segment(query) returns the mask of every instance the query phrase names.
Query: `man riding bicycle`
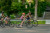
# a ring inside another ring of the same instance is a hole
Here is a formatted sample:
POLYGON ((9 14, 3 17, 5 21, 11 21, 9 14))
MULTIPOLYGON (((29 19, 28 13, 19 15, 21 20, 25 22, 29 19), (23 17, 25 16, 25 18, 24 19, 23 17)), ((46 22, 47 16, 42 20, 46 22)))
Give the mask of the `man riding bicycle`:
POLYGON ((29 11, 30 12, 26 15, 26 19, 30 21, 31 17, 31 12, 29 11))
POLYGON ((2 19, 1 17, 0 25, 3 25, 4 21, 3 17, 2 19))

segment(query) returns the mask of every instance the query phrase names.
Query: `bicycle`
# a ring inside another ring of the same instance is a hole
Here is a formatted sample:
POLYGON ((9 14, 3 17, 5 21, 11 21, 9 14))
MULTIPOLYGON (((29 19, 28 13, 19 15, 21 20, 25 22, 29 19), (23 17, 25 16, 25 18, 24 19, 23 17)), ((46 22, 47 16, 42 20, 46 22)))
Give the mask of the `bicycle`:
MULTIPOLYGON (((34 27, 38 26, 38 21, 32 20, 31 21, 25 20, 23 24, 23 26, 26 26, 28 28, 32 28, 34 25, 34 27)), ((17 26, 18 28, 20 26, 20 22, 17 26)), ((19 22, 18 20, 17 24, 19 22)))
POLYGON ((4 25, 3 27, 4 22, 2 21, 0 21, 0 27, 2 27, 3 29, 4 25))
POLYGON ((9 20, 7 24, 4 23, 4 28, 5 26, 14 27, 14 24, 10 21, 9 20))
POLYGON ((1 18, 0 21, 0 27, 2 27, 3 29, 4 25, 4 18, 1 18))
POLYGON ((34 25, 34 27, 38 26, 38 21, 33 20, 33 21, 28 22, 30 21, 28 21, 26 25, 28 28, 32 28, 34 25))
POLYGON ((29 22, 27 19, 26 27, 31 28, 34 26, 34 27, 38 26, 38 21, 36 19, 35 21, 33 15, 32 14, 31 17, 29 18, 31 18, 29 22))
POLYGON ((5 26, 14 27, 13 23, 9 20, 12 20, 9 18, 3 21, 5 21, 4 24, 4 28, 5 26), (5 23, 6 22, 8 23, 5 23))

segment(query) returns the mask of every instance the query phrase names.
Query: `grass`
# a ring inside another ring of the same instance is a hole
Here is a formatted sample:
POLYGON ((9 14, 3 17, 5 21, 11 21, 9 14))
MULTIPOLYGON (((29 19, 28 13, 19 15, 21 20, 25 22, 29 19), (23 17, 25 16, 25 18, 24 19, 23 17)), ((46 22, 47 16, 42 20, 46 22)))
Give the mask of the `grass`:
MULTIPOLYGON (((10 21, 15 24, 20 24, 22 22, 20 21, 10 21)), ((38 21, 38 24, 45 24, 45 21, 38 21)))
POLYGON ((45 21, 38 21, 38 24, 45 24, 45 21))

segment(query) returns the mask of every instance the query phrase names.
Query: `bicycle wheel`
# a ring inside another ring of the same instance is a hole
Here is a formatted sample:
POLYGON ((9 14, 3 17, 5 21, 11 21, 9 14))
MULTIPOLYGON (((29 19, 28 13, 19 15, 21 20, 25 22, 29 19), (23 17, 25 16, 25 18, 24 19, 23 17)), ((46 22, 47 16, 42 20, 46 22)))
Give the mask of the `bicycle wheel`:
POLYGON ((11 22, 9 22, 9 26, 12 27, 14 27, 14 24, 11 22))
POLYGON ((14 27, 14 24, 10 24, 10 27, 14 27))
POLYGON ((3 29, 5 27, 5 23, 4 22, 1 26, 3 29))
POLYGON ((34 27, 38 26, 38 21, 34 20, 33 23, 34 27))
POLYGON ((27 21, 26 26, 28 28, 32 28, 33 26, 33 22, 27 21))
POLYGON ((3 29, 5 26, 4 21, 3 23, 2 20, 0 25, 3 29))

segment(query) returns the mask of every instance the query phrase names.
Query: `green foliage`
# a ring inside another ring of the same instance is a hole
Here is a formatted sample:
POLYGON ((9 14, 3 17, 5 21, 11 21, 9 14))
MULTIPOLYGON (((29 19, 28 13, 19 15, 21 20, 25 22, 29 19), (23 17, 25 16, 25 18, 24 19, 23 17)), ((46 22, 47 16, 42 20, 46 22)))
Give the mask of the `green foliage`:
POLYGON ((46 2, 47 6, 49 6, 50 8, 50 2, 46 2))
POLYGON ((18 14, 20 16, 23 14, 21 13, 25 13, 23 11, 19 11, 18 14))
POLYGON ((41 2, 40 0, 38 3, 38 15, 39 17, 43 16, 43 12, 45 11, 46 7, 46 2, 44 1, 41 2))
MULTIPOLYGON (((35 0, 33 0, 32 4, 31 2, 31 6, 30 8, 28 2, 26 2, 23 6, 22 1, 20 2, 17 1, 19 0, 1 0, 3 1, 0 0, 0 11, 2 11, 6 12, 6 14, 10 16, 10 14, 16 14, 20 15, 24 12, 27 14, 29 12, 29 8, 32 14, 34 14, 35 9, 34 11, 35 7, 35 0), (25 5, 27 5, 28 6, 26 10, 25 5)), ((42 16, 44 11, 45 11, 46 7, 46 5, 49 5, 50 7, 50 3, 46 3, 46 1, 44 0, 39 0, 38 3, 38 16, 41 17, 42 16)))
POLYGON ((16 15, 13 14, 9 16, 12 18, 10 19, 14 19, 15 17, 14 16, 16 15))
POLYGON ((21 3, 16 2, 12 2, 11 6, 11 10, 18 9, 16 10, 21 10, 21 3))

